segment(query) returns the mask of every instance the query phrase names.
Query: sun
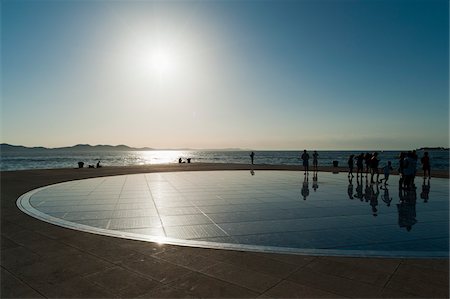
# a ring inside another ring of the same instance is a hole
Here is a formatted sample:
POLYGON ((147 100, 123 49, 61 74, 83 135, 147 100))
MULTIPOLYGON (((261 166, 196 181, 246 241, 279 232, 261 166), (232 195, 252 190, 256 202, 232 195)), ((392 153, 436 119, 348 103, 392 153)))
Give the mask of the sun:
POLYGON ((151 53, 150 58, 151 67, 156 73, 160 75, 164 75, 169 74, 174 72, 176 68, 176 58, 173 52, 168 49, 161 48, 157 48, 151 53))
POLYGON ((179 66, 178 60, 175 52, 169 48, 164 47, 160 47, 150 48, 150 47, 140 51, 134 58, 135 63, 138 67, 142 71, 146 74, 150 74, 159 78, 163 77, 167 77, 174 76, 179 66))

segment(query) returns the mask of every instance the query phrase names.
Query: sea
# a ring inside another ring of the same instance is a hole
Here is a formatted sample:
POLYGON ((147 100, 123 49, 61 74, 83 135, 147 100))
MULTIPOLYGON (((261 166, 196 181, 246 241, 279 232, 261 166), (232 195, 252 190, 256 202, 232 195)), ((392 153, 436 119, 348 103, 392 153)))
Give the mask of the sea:
MULTIPOLYGON (((84 151, 60 150, 46 150, 18 151, 11 150, 0 153, 1 158, 0 171, 6 171, 36 169, 77 168, 79 162, 84 162, 86 166, 95 165, 99 160, 102 166, 124 166, 178 163, 179 157, 185 162, 187 158, 191 158, 191 163, 250 163, 250 151, 235 151, 165 150, 131 151, 102 151, 88 150, 84 151)), ((300 157, 303 151, 255 151, 255 164, 278 165, 301 165, 300 157)), ((358 155, 362 151, 317 151, 319 155, 319 166, 332 166, 334 161, 338 161, 338 165, 346 168, 348 158, 351 154, 358 155)), ((428 150, 431 162, 431 168, 436 170, 449 171, 449 150, 428 150)), ((378 151, 381 168, 390 160, 394 169, 398 168, 398 157, 401 151, 378 151)), ((419 158, 423 156, 424 150, 417 150, 419 158)), ((309 152, 312 162, 312 151, 309 152)))

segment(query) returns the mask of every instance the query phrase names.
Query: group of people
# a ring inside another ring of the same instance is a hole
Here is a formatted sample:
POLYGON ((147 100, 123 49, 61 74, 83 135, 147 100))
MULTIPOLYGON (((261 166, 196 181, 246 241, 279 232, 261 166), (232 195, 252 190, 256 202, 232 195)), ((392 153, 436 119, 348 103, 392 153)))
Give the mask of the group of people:
MULTIPOLYGON (((90 164, 89 163, 88 168, 100 168, 103 166, 99 163, 101 162, 99 160, 96 165, 96 167, 93 167, 95 166, 90 164)), ((78 168, 83 168, 85 163, 81 161, 76 164, 78 164, 78 168)))
POLYGON ((378 152, 371 153, 362 153, 356 157, 353 154, 349 156, 348 161, 348 165, 349 171, 347 175, 353 177, 354 162, 356 162, 357 176, 361 175, 362 176, 364 172, 364 165, 365 169, 366 177, 370 172, 371 176, 371 183, 375 183, 373 179, 376 173, 376 182, 381 183, 384 179, 386 185, 390 174, 393 169, 390 160, 382 169, 384 174, 384 178, 379 181, 379 164, 380 160, 378 158, 378 152))
MULTIPOLYGON (((354 161, 356 161, 357 171, 357 177, 359 174, 363 175, 365 166, 366 178, 369 173, 371 174, 371 183, 374 183, 374 176, 376 175, 375 182, 380 183, 384 181, 385 186, 393 169, 391 161, 389 161, 381 168, 385 177, 380 180, 379 177, 379 164, 378 153, 374 152, 373 154, 367 153, 362 153, 356 157, 353 154, 348 157, 348 167, 349 169, 348 176, 354 177, 353 176, 354 161)), ((417 172, 418 156, 415 150, 401 153, 398 162, 399 164, 398 172, 400 176, 400 180, 399 185, 406 189, 414 188, 414 180, 417 172)), ((423 174, 424 178, 430 178, 430 158, 428 152, 424 152, 424 156, 420 159, 424 173, 423 174)))
MULTIPOLYGON (((380 168, 380 160, 377 152, 371 153, 368 152, 357 155, 351 154, 348 159, 347 163, 348 167, 348 177, 354 177, 353 172, 356 163, 356 173, 357 177, 366 173, 366 178, 370 172, 370 183, 382 183, 382 181, 386 186, 390 175, 393 171, 392 162, 388 161, 384 166, 380 168), (384 177, 380 179, 380 169, 384 175, 384 177)), ((414 187, 414 180, 417 170, 418 156, 415 150, 401 153, 399 159, 399 165, 398 172, 400 176, 400 185, 406 189, 414 187)), ((425 177, 431 178, 430 169, 430 158, 428 152, 425 152, 420 161, 422 165, 424 179, 425 177)), ((300 157, 304 170, 305 176, 309 171, 309 164, 310 156, 306 149, 305 149, 300 157)), ((318 160, 319 154, 315 150, 312 155, 313 171, 318 171, 318 160)), ((252 151, 250 155, 252 166, 254 163, 255 153, 252 151)))
POLYGON ((178 160, 179 165, 180 164, 183 163, 187 163, 185 162, 190 163, 191 163, 191 158, 186 158, 186 162, 180 157, 178 160))
MULTIPOLYGON (((309 171, 309 161, 310 157, 308 153, 305 149, 300 157, 302 161, 302 164, 304 168, 305 176, 309 171)), ((312 155, 313 159, 313 171, 317 171, 318 169, 318 155, 317 151, 314 151, 312 155)))

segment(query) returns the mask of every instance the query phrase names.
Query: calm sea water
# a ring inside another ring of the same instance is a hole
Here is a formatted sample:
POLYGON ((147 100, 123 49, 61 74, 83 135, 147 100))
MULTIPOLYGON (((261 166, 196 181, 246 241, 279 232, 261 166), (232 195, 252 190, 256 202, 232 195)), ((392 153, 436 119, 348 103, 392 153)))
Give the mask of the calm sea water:
MULTIPOLYGON (((191 157, 191 163, 207 162, 208 163, 250 163, 249 151, 175 151, 171 150, 137 151, 58 151, 59 150, 48 151, 44 151, 22 152, 6 151, 1 153, 1 161, 0 170, 5 171, 13 170, 36 169, 67 168, 73 168, 77 167, 77 162, 83 161, 86 167, 90 164, 94 165, 100 160, 102 165, 107 166, 120 166, 143 165, 170 163, 178 163, 178 158, 186 159, 191 157)), ((300 157, 301 151, 255 151, 255 164, 290 165, 301 165, 300 157)), ((350 154, 359 154, 361 151, 318 151, 319 157, 319 166, 331 166, 334 160, 339 161, 339 166, 346 166, 348 158, 350 154)), ((449 170, 449 151, 429 151, 432 169, 449 170)), ((388 160, 392 162, 394 168, 398 167, 397 157, 399 156, 400 151, 379 151, 380 167, 384 166, 388 160)), ((423 151, 418 151, 419 158, 423 156, 423 151)), ((311 157, 313 152, 309 152, 311 157)))

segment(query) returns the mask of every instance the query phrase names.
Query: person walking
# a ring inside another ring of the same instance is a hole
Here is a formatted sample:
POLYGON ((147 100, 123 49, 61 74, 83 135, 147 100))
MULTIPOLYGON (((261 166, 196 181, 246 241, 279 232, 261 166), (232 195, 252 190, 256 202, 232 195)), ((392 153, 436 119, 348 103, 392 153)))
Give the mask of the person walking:
POLYGON ((423 171, 423 176, 425 180, 428 174, 428 178, 431 178, 430 171, 430 160, 428 152, 424 152, 424 156, 421 158, 421 162, 423 171))
POLYGON ((370 163, 372 156, 368 151, 364 156, 364 158, 366 169, 366 178, 368 175, 370 167, 370 163))
POLYGON ((379 170, 378 168, 379 164, 378 153, 376 152, 374 152, 371 157, 369 165, 370 165, 371 171, 371 183, 375 183, 374 182, 373 178, 376 173, 377 177, 376 175, 376 181, 378 184, 379 176, 379 170))
POLYGON ((254 158, 255 154, 253 151, 250 153, 251 162, 252 166, 254 163, 254 158))
POLYGON ((301 156, 301 158, 303 162, 303 164, 305 175, 308 173, 309 173, 309 157, 310 159, 308 152, 307 154, 306 148, 301 156))
POLYGON ((362 153, 355 158, 356 159, 357 173, 357 178, 360 173, 362 178, 363 175, 364 169, 364 153, 362 153))
POLYGON ((348 173, 348 177, 354 177, 353 173, 354 161, 354 156, 352 153, 349 157, 348 162, 349 171, 348 173))
POLYGON ((387 185, 387 182, 389 178, 390 174, 390 173, 393 169, 392 166, 391 161, 388 161, 387 166, 386 164, 383 168, 384 178, 379 181, 380 184, 384 179, 384 185, 387 185))
POLYGON ((312 156, 313 156, 313 170, 317 172, 318 170, 318 156, 319 156, 316 150, 315 150, 312 156))

